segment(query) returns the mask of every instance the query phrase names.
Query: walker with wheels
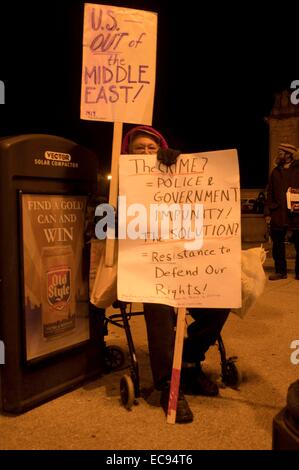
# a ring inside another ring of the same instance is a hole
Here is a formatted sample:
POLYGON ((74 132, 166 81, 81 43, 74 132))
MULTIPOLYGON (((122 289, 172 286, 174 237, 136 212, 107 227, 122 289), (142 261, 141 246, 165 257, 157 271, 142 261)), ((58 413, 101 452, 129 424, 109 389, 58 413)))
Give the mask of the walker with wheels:
MULTIPOLYGON (((139 402, 137 400, 140 396, 139 368, 129 322, 132 316, 143 315, 143 312, 132 312, 132 304, 121 301, 116 301, 112 304, 114 308, 119 308, 120 313, 116 313, 109 316, 105 315, 104 324, 106 334, 108 334, 108 325, 109 323, 121 328, 125 329, 130 358, 129 371, 120 378, 120 395, 123 406, 129 410, 139 402)), ((242 380, 242 376, 236 365, 237 356, 226 357, 226 350, 220 334, 217 339, 217 344, 220 355, 221 364, 221 380, 224 385, 233 388, 238 388, 242 380)), ((110 345, 105 347, 104 356, 104 360, 107 372, 121 369, 125 363, 125 352, 118 346, 114 345, 110 345)))

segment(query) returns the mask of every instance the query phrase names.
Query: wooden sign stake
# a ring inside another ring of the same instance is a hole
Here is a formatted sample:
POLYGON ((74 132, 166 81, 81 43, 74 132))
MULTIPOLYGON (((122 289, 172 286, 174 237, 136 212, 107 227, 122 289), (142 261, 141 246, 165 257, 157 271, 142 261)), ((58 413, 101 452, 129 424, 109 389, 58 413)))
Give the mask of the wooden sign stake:
POLYGON ((185 326, 186 308, 178 308, 176 330, 175 342, 173 364, 171 380, 169 398, 167 419, 167 423, 175 424, 176 418, 176 413, 180 381, 181 367, 183 346, 184 338, 185 326))
MULTIPOLYGON (((111 176, 109 192, 109 205, 113 206, 116 212, 117 209, 118 187, 118 173, 119 157, 121 153, 122 132, 123 124, 120 122, 115 122, 113 130, 112 156, 111 169, 111 176)), ((114 261, 115 241, 115 233, 113 238, 106 238, 105 266, 113 266, 114 261)))

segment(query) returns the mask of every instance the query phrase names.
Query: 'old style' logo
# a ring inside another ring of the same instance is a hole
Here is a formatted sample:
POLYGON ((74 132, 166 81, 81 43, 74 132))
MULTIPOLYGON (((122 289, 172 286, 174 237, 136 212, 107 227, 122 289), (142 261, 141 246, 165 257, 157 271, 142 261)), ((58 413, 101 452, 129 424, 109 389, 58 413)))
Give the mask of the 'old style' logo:
POLYGON ((54 309, 59 310, 63 310, 70 300, 71 286, 71 269, 67 267, 63 267, 47 272, 47 296, 48 302, 54 309))

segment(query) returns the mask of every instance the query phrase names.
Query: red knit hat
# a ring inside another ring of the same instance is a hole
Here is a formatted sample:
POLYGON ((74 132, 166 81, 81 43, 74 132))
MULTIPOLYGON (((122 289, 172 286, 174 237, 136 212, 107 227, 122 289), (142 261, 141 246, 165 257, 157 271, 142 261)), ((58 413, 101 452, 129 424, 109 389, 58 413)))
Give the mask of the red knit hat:
POLYGON ((129 131, 128 131, 123 140, 122 144, 122 148, 121 150, 122 154, 128 154, 129 152, 129 147, 132 137, 137 134, 148 134, 148 135, 153 137, 154 136, 156 140, 158 140, 161 148, 163 149, 167 149, 168 145, 164 137, 156 130, 150 126, 142 125, 143 126, 138 126, 133 128, 129 131))

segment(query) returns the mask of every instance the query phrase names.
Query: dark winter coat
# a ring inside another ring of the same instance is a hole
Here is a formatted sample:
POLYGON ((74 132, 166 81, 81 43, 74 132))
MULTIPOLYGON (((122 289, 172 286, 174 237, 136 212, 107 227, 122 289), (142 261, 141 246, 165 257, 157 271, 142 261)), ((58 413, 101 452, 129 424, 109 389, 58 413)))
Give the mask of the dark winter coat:
POLYGON ((286 192, 289 187, 295 188, 299 188, 299 160, 294 160, 288 169, 283 168, 283 166, 279 165, 273 169, 270 176, 264 213, 265 216, 271 216, 271 228, 278 228, 299 229, 299 213, 292 213, 287 207, 286 192))

